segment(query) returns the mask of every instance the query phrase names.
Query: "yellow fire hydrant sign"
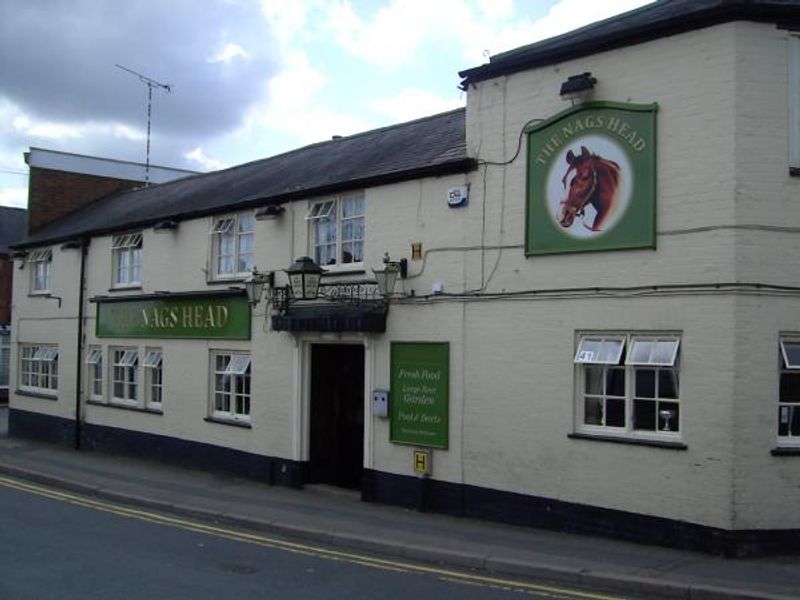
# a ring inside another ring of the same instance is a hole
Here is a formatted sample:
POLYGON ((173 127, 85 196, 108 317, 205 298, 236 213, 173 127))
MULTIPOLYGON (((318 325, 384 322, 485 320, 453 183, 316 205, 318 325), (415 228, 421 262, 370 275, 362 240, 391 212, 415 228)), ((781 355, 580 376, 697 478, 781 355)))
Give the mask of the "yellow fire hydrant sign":
POLYGON ((431 471, 431 451, 428 449, 413 449, 413 469, 415 474, 420 475, 430 475, 431 471))

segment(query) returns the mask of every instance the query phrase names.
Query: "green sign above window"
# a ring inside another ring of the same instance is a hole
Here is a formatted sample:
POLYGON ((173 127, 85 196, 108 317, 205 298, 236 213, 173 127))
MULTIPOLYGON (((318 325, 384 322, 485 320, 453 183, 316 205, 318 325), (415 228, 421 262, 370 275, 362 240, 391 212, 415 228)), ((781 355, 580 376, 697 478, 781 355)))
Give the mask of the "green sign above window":
POLYGON ((126 338, 191 338, 249 340, 251 333, 251 311, 246 297, 242 295, 179 295, 148 298, 137 297, 129 299, 97 299, 96 337, 101 338, 111 337, 126 338))
POLYGON ((449 343, 405 342, 392 342, 391 347, 391 409, 390 438, 392 442, 445 449, 449 446, 449 343))
POLYGON ((589 102, 562 112, 528 130, 528 171, 526 229, 526 255, 655 247, 656 104, 641 105, 606 102, 589 102))

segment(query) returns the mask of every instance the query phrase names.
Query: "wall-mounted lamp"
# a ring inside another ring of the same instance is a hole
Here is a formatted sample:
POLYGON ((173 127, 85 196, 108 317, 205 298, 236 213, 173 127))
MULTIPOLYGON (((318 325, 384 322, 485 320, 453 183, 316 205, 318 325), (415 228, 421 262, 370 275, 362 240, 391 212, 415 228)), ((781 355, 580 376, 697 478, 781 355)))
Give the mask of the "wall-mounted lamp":
POLYGON ((281 205, 268 205, 256 209, 255 214, 255 220, 266 220, 275 219, 281 216, 285 212, 285 208, 281 205))
POLYGON ((592 91, 598 80, 592 76, 590 72, 585 72, 579 75, 569 76, 567 80, 561 84, 560 95, 564 100, 579 101, 584 100, 592 91))
POLYGON ((392 261, 389 256, 388 252, 386 252, 383 259, 383 267, 375 269, 373 271, 380 294, 385 297, 389 297, 393 292, 398 274, 403 279, 407 277, 407 259, 403 258, 398 261, 392 261))
POLYGON ((317 298, 319 291, 319 286, 323 269, 308 256, 298 258, 285 272, 288 274, 293 297, 299 300, 312 300, 317 298))
POLYGON ((172 230, 177 229, 179 225, 178 221, 172 220, 165 220, 156 223, 153 228, 156 233, 164 232, 172 230))
POLYGON ((262 296, 264 287, 270 280, 269 275, 260 272, 254 267, 250 276, 244 282, 249 304, 250 303, 253 307, 258 304, 262 296))
POLYGON ((19 260, 18 269, 22 271, 25 267, 28 252, 24 251, 17 251, 12 254, 12 258, 19 260))
POLYGON ((61 250, 78 249, 83 246, 83 242, 80 240, 69 240, 61 245, 61 250))

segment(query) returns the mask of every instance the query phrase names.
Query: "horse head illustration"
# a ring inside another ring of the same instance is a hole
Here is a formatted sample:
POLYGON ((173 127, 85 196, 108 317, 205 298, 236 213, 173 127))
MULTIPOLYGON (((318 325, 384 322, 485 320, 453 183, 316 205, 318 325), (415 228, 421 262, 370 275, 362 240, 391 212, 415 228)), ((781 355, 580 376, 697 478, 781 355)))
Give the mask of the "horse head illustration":
POLYGON ((584 217, 586 204, 591 204, 597 212, 591 225, 583 224, 592 231, 600 231, 614 204, 621 169, 617 163, 590 152, 585 146, 581 146, 581 154, 577 156, 569 149, 566 158, 568 168, 562 179, 562 183, 567 192, 566 198, 562 201, 558 216, 559 225, 568 229, 577 217, 584 217), (567 179, 574 171, 574 175, 567 186, 567 179))

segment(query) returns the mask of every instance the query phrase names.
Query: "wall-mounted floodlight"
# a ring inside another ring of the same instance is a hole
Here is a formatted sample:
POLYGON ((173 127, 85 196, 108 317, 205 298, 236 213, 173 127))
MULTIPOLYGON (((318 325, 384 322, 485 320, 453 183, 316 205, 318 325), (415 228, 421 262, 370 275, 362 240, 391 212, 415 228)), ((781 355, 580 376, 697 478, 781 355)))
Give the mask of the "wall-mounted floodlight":
POLYGON ((592 77, 591 72, 585 72, 579 75, 569 76, 567 80, 561 84, 560 91, 560 95, 564 100, 581 101, 590 95, 598 79, 592 77))

